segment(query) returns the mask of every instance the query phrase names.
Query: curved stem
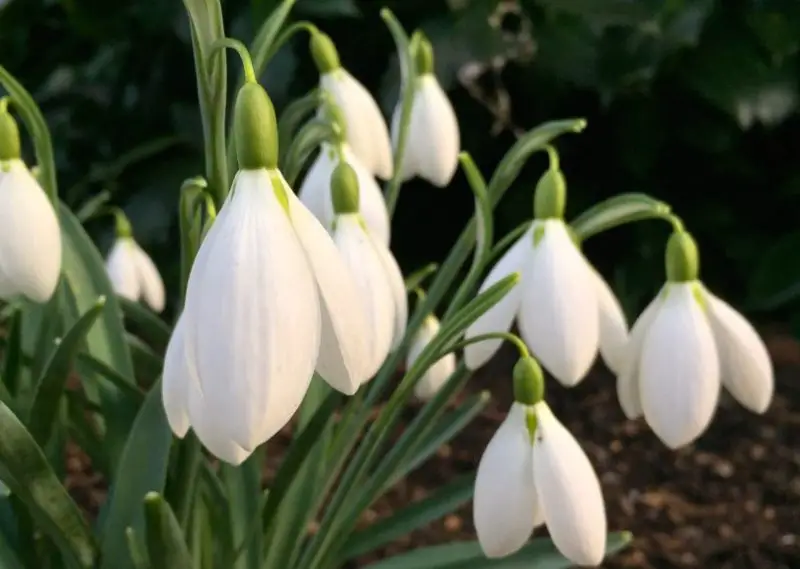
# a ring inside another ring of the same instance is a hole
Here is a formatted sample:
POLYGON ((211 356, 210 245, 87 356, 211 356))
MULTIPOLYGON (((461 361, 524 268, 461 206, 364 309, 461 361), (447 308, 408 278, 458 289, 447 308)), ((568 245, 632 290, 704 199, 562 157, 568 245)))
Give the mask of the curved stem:
POLYGON ((215 55, 217 51, 227 48, 235 50, 240 57, 243 67, 246 82, 253 83, 257 82, 254 68, 250 54, 245 45, 238 40, 231 38, 226 38, 215 41, 210 48, 209 60, 215 55))
POLYGON ((312 23, 305 21, 299 21, 291 24, 280 34, 273 44, 268 53, 267 61, 269 61, 280 48, 290 40, 297 32, 306 31, 310 36, 320 33, 318 28, 312 23))
POLYGON ((529 351, 521 338, 514 334, 509 332, 497 332, 479 335, 456 343, 439 355, 441 357, 449 353, 463 348, 472 344, 487 340, 504 340, 513 344, 517 349, 521 358, 526 358, 530 357, 529 351))
POLYGON ((667 221, 672 225, 674 232, 681 233, 685 231, 685 229, 682 221, 679 217, 671 213, 663 218, 667 221))
POLYGON ((546 145, 545 148, 548 154, 550 165, 550 170, 559 170, 560 168, 559 156, 556 149, 551 145, 546 145))

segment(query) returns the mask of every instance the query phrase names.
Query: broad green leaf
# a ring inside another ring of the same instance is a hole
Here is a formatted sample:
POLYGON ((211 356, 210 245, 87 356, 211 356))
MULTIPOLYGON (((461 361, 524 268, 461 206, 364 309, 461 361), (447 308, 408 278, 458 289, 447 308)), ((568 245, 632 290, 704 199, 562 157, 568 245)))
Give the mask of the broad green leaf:
POLYGON ((471 474, 462 477, 438 489, 428 497, 401 510, 361 531, 354 534, 348 539, 342 555, 343 559, 350 559, 374 550, 410 533, 446 515, 471 500, 473 494, 475 475, 471 474))
POLYGON ((750 274, 748 295, 749 299, 749 308, 759 310, 774 310, 782 308, 800 299, 800 269, 795 261, 800 245, 800 232, 795 231, 787 234, 773 243, 762 253, 750 274))
POLYGON ((128 554, 125 532, 130 525, 138 533, 142 532, 144 519, 142 508, 143 501, 148 492, 162 492, 165 484, 172 434, 165 415, 161 395, 161 384, 160 379, 149 392, 134 422, 124 447, 110 493, 101 533, 102 562, 99 569, 132 569, 132 563, 128 554))
POLYGON ((151 492, 145 497, 144 506, 146 525, 146 544, 151 566, 155 569, 193 569, 192 560, 183 534, 176 518, 167 502, 157 492, 151 492))
POLYGON ((128 550, 134 569, 151 569, 146 549, 133 528, 126 528, 126 539, 128 546, 128 550))
POLYGON ((37 528, 53 540, 67 560, 75 567, 92 569, 97 551, 91 532, 82 514, 58 479, 48 463, 42 450, 22 424, 6 405, 0 402, 0 477, 16 497, 24 503, 36 523, 37 528))
MULTIPOLYGON (((230 560, 234 558, 236 547, 233 536, 233 527, 231 515, 231 506, 226 494, 226 490, 219 478, 212 470, 208 462, 204 461, 200 466, 199 489, 202 500, 198 500, 195 509, 195 522, 204 522, 197 517, 205 517, 203 513, 208 512, 208 521, 203 524, 214 537, 214 549, 218 559, 227 561, 229 566, 230 560)), ((200 544, 194 542, 192 548, 197 555, 201 554, 200 544)))
POLYGON ((85 343, 86 338, 106 305, 106 297, 99 297, 93 306, 83 314, 61 340, 45 366, 43 374, 38 381, 32 404, 30 408, 28 424, 30 432, 39 445, 46 445, 53 431, 66 383, 73 369, 73 364, 78 352, 85 343))
MULTIPOLYGON (((538 569, 569 569, 574 565, 561 555, 548 538, 536 538, 515 554, 499 559, 487 559, 483 554, 477 542, 459 542, 436 546, 420 548, 370 565, 365 569, 538 569)), ((617 532, 609 535, 606 546, 607 556, 611 555, 624 548, 631 540, 631 535, 626 532, 617 532)))
POLYGON ((78 360, 84 369, 90 370, 96 372, 87 377, 87 381, 97 381, 98 385, 106 381, 110 382, 113 386, 120 390, 127 400, 127 407, 138 410, 145 398, 145 394, 135 383, 132 379, 123 376, 102 362, 86 353, 79 353, 78 360))
POLYGON ((581 241, 585 240, 599 233, 624 224, 651 219, 668 219, 671 214, 670 206, 645 194, 635 193, 618 195, 603 201, 588 209, 569 224, 581 241))
POLYGON ((151 310, 142 304, 122 297, 116 297, 119 303, 125 318, 136 326, 138 335, 151 344, 159 349, 165 349, 171 335, 171 330, 170 326, 151 310))
POLYGON ((225 564, 232 569, 259 569, 262 561, 262 532, 251 532, 253 523, 259 523, 261 516, 261 504, 258 499, 261 489, 261 478, 264 462, 264 446, 255 451, 246 461, 236 467, 225 464, 220 465, 220 477, 226 494, 230 515, 231 530, 234 546, 238 548, 240 544, 247 543, 243 552, 238 557, 233 565, 225 564))

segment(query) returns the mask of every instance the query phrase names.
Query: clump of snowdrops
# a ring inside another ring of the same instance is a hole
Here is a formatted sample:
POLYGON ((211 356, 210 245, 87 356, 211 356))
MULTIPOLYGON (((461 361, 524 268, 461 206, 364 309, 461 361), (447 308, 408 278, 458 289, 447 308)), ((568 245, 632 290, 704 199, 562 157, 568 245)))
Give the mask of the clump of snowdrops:
POLYGON ((764 346, 749 322, 701 283, 698 245, 668 205, 643 194, 622 194, 566 221, 567 185, 554 145, 559 136, 585 128, 583 119, 551 121, 521 136, 487 180, 461 148, 457 118, 435 76, 434 50, 421 32, 408 37, 389 11, 382 13, 398 47, 403 75, 401 95, 389 125, 371 95, 344 67, 330 38, 306 21, 284 26, 294 1, 285 0, 262 25, 250 49, 225 35, 218 1, 184 0, 191 23, 207 172, 183 183, 178 210, 181 224, 182 306, 171 327, 159 318, 167 297, 161 277, 122 211, 95 201, 81 208, 79 218, 59 201, 50 135, 37 105, 21 85, 0 66, 0 79, 9 96, 0 100, 0 279, 5 334, 0 403, 0 561, 5 568, 334 569, 472 501, 478 540, 424 548, 373 564, 371 569, 596 565, 631 539, 626 532, 608 534, 604 503, 598 478, 583 449, 548 407, 543 369, 568 388, 582 381, 599 355, 618 378, 619 402, 629 419, 643 418, 669 448, 687 446, 707 429, 723 385, 746 408, 761 414, 772 400, 773 372, 764 346), (508 376, 515 398, 508 415, 483 453, 476 473, 459 478, 405 509, 363 528, 357 522, 373 502, 461 430, 487 404, 488 392, 469 397, 454 408, 448 404, 504 341, 516 347, 520 357, 508 376), (460 164, 475 196, 475 214, 443 263, 404 275, 391 253, 391 219, 403 181, 417 175, 435 186, 447 186, 460 164), (667 221, 673 229, 665 247, 665 286, 630 329, 613 291, 580 250, 585 240, 620 224, 651 219, 667 221), (279 121, 258 76, 277 49, 295 33, 308 33, 310 54, 320 72, 319 87, 284 110, 279 121), (496 240, 491 212, 533 152, 547 152, 550 164, 532 193, 532 220, 496 240), (80 445, 109 486, 108 498, 90 524, 61 483, 65 441, 80 445), (104 261, 80 221, 103 213, 115 217, 117 238, 104 261), (267 489, 261 483, 269 439, 291 424, 293 439, 267 489), (226 47, 239 53, 244 71, 228 114, 226 47), (414 396, 425 403, 398 439, 392 439, 404 405, 414 396), (36 149, 36 175, 22 159, 17 116, 36 149), (530 539, 541 524, 550 536, 530 539), (81 388, 67 387, 75 375, 81 388))

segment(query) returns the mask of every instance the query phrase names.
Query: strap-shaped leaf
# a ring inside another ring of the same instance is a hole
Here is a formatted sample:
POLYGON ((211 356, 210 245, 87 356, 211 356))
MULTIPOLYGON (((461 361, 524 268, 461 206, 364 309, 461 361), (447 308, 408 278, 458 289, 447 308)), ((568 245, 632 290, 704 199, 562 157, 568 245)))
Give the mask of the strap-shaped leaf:
POLYGON ((192 560, 183 534, 176 518, 168 503, 157 492, 152 492, 145 497, 144 506, 146 525, 146 540, 148 555, 153 569, 193 569, 192 560))
POLYGON ((645 194, 637 193, 630 193, 615 196, 599 203, 585 211, 569 224, 582 241, 601 232, 624 224, 656 218, 667 218, 670 214, 670 206, 645 194))
POLYGON ((117 299, 125 317, 127 319, 137 327, 137 332, 148 342, 157 347, 165 349, 171 335, 171 330, 169 325, 161 319, 158 315, 142 304, 119 296, 117 299))

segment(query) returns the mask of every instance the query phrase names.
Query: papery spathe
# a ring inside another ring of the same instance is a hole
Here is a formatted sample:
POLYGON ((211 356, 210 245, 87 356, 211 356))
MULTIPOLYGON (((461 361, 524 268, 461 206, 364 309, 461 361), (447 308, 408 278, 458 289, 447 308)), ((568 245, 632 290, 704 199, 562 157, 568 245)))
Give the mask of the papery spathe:
POLYGON ((152 260, 132 237, 118 237, 114 243, 106 261, 106 268, 112 287, 117 294, 132 301, 144 300, 149 307, 156 312, 163 311, 165 304, 165 288, 161 276, 152 260))

